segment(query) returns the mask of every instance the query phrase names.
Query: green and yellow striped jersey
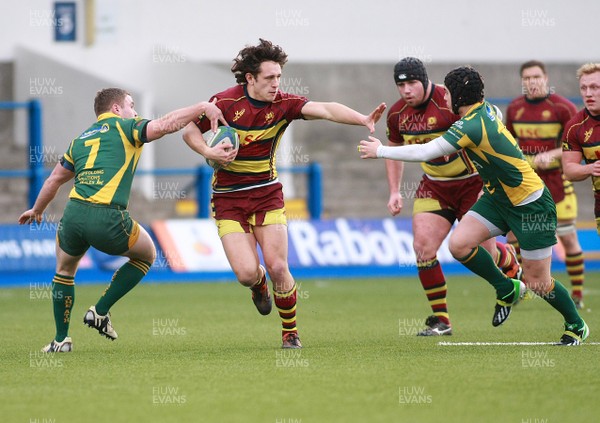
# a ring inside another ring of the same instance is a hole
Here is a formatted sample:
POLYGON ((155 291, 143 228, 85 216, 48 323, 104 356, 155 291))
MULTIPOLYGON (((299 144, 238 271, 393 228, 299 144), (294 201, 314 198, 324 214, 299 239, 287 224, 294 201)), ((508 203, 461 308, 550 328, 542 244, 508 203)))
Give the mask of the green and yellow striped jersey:
POLYGON ((63 167, 75 172, 74 186, 68 197, 97 204, 116 205, 127 208, 133 178, 145 141, 145 128, 149 121, 141 118, 125 119, 111 113, 104 113, 99 116, 97 122, 72 141, 62 160, 63 167))
POLYGON ((468 111, 464 117, 454 123, 442 137, 456 148, 465 150, 469 158, 476 168, 484 182, 485 188, 490 195, 502 204, 508 206, 514 206, 519 204, 529 196, 544 187, 543 182, 527 162, 518 146, 516 141, 498 117, 493 106, 486 101, 476 104, 468 111))

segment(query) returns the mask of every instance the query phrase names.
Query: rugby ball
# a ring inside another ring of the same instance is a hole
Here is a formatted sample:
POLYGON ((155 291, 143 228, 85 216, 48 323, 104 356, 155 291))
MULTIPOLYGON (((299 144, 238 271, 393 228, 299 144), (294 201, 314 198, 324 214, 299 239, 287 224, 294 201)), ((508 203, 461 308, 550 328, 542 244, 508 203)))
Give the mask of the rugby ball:
MULTIPOLYGON (((211 148, 221 143, 230 144, 232 149, 236 150, 239 149, 240 143, 239 136, 236 131, 236 130, 231 127, 227 126, 219 126, 216 132, 209 131, 204 134, 205 140, 208 146, 211 148)), ((220 169, 222 166, 214 161, 212 160, 206 159, 207 164, 208 164, 215 169, 220 169)))

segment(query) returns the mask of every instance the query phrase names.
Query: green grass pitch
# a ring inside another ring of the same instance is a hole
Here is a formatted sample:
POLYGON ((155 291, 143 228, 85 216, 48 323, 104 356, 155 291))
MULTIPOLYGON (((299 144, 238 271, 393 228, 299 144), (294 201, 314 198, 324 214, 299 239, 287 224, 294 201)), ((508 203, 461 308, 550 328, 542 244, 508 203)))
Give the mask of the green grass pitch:
POLYGON ((538 297, 519 304, 505 325, 494 329, 491 324, 494 296, 491 286, 476 277, 449 277, 449 306, 455 335, 432 338, 415 337, 430 309, 417 278, 328 280, 299 280, 298 323, 304 350, 281 350, 280 322, 275 309, 267 318, 259 315, 251 302, 249 291, 234 283, 206 284, 141 284, 112 309, 112 320, 120 338, 112 343, 81 323, 84 312, 105 289, 100 285, 77 286, 71 330, 75 351, 69 354, 42 354, 37 351, 54 336, 49 285, 0 290, 0 332, 3 340, 0 355, 0 421, 6 422, 267 422, 272 423, 349 422, 592 422, 599 417, 600 363, 600 340, 600 274, 587 274, 584 317, 591 329, 589 344, 578 347, 559 347, 548 345, 442 345, 438 342, 546 343, 558 341, 562 331, 562 318, 538 297))

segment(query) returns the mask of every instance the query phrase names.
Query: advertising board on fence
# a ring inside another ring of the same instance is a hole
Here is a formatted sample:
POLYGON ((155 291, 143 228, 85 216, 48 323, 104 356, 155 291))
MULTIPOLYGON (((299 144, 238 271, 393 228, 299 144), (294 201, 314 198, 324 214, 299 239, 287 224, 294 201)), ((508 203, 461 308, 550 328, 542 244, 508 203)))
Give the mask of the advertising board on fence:
MULTIPOLYGON (((329 268, 355 266, 400 268, 405 267, 415 267, 415 256, 412 246, 412 235, 410 227, 410 221, 401 219, 368 220, 360 219, 338 219, 313 221, 295 220, 289 222, 288 232, 289 244, 289 264, 291 268, 329 268)), ((214 222, 208 220, 168 220, 155 223, 151 226, 164 252, 170 251, 170 264, 172 269, 178 272, 228 270, 229 266, 221 245, 214 222)), ((449 252, 446 240, 437 255, 441 263, 453 262, 453 258, 449 252)))
MULTIPOLYGON (((413 248, 412 221, 408 219, 352 219, 340 218, 329 220, 291 220, 288 224, 289 251, 288 256, 289 265, 292 270, 314 270, 318 273, 326 269, 333 275, 346 269, 364 269, 368 272, 396 274, 416 273, 416 257, 413 248)), ((188 220, 169 220, 156 222, 151 226, 163 251, 168 251, 170 267, 178 272, 225 271, 230 269, 221 245, 214 222, 209 219, 192 219, 188 220)), ((594 229, 579 230, 579 238, 591 270, 600 259, 600 243, 594 229)), ((447 268, 466 273, 469 272, 453 258, 448 248, 448 238, 446 238, 437 253, 437 259, 447 268)), ((564 260, 564 251, 558 244, 553 251, 555 264, 559 266, 564 260)))
MULTIPOLYGON (((288 255, 290 268, 295 277, 350 277, 387 276, 416 276, 416 258, 413 250, 412 221, 408 219, 350 219, 340 218, 329 220, 290 220, 288 227, 289 250, 288 255)), ((179 219, 154 222, 147 230, 154 237, 157 249, 157 258, 144 281, 194 281, 235 280, 220 241, 214 221, 210 219, 179 219)), ((2 276, 0 284, 19 284, 30 272, 38 272, 42 278, 51 279, 55 265, 55 240, 56 224, 43 224, 30 226, 0 225, 0 269, 2 276)), ((95 281, 109 282, 113 272, 128 259, 110 256, 91 248, 82 260, 77 277, 78 282, 95 281)), ((586 256, 586 270, 600 269, 600 243, 594 229, 579 230, 579 238, 586 256)), ((453 259, 449 251, 446 239, 437 253, 437 258, 444 267, 445 273, 469 273, 466 269, 453 259)), ((554 252, 553 268, 557 271, 564 271, 563 251, 558 245, 554 252)))
MULTIPOLYGON (((41 222, 43 223, 22 226, 16 225, 0 225, 0 269, 3 273, 12 271, 19 272, 31 270, 35 271, 51 269, 55 269, 55 240, 57 223, 41 222)), ((80 263, 80 268, 84 269, 92 267, 92 261, 87 253, 80 263)))

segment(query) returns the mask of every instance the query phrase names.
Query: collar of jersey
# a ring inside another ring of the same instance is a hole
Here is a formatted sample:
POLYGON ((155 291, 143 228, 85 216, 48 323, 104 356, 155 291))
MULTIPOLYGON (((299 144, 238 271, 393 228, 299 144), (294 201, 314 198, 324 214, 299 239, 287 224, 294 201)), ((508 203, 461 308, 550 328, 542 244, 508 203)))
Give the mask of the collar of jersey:
POLYGON ((103 114, 99 115, 97 121, 105 120, 106 119, 116 117, 116 118, 120 118, 121 117, 111 112, 107 112, 105 113, 101 113, 103 114))
POLYGON ((585 111, 588 116, 592 119, 599 121, 600 121, 600 115, 595 115, 597 116, 592 115, 586 107, 585 110, 585 111))
POLYGON ((544 102, 545 100, 549 98, 550 94, 547 95, 543 97, 532 99, 527 98, 527 96, 524 96, 526 102, 532 104, 536 104, 544 102))
POLYGON ((267 102, 266 102, 254 99, 248 93, 246 84, 244 84, 243 87, 244 93, 247 98, 252 105, 260 108, 265 107, 271 103, 267 102))
POLYGON ((465 113, 465 116, 467 116, 471 114, 474 110, 480 107, 484 104, 484 101, 476 103, 465 113))

